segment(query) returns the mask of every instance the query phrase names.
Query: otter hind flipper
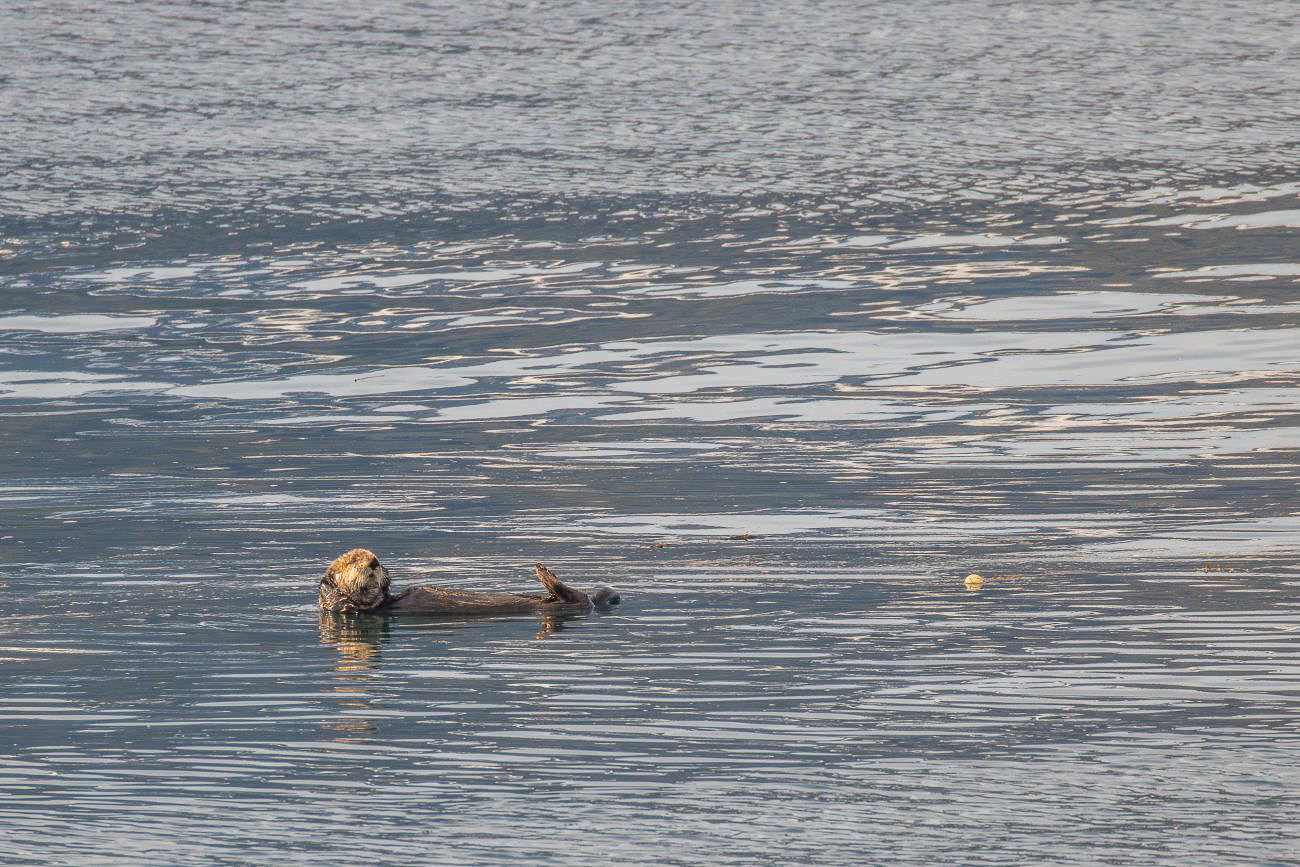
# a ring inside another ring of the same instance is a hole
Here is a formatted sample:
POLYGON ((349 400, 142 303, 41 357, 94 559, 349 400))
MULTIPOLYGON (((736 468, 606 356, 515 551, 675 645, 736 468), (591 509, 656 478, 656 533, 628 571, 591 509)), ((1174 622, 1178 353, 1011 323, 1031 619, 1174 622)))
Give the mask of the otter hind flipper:
POLYGON ((591 604, 587 594, 562 582, 553 572, 541 563, 536 563, 534 569, 536 575, 555 601, 570 604, 591 604))

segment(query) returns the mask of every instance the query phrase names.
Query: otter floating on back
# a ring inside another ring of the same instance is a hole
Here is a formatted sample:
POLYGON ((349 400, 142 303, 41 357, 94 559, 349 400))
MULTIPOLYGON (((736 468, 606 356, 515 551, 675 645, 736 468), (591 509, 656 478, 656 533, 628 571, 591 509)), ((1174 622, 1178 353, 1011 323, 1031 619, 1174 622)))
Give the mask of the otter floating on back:
POLYGON ((540 562, 533 569, 548 592, 548 596, 519 594, 491 594, 424 586, 409 587, 395 596, 390 593, 390 578, 387 570, 373 553, 365 549, 354 549, 340 556, 330 564, 320 582, 318 597, 320 610, 338 613, 484 615, 542 612, 586 612, 594 607, 618 604, 619 594, 606 586, 590 594, 567 585, 540 562))

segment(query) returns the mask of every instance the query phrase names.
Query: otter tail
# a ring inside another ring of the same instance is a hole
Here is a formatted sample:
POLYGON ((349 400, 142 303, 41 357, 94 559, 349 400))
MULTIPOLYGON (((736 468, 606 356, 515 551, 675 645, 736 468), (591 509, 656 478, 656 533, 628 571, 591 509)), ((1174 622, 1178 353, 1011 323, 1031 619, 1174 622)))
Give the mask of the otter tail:
POLYGON ((553 572, 541 563, 535 563, 535 574, 550 594, 554 600, 568 604, 591 604, 590 599, 586 593, 570 586, 561 581, 553 572))

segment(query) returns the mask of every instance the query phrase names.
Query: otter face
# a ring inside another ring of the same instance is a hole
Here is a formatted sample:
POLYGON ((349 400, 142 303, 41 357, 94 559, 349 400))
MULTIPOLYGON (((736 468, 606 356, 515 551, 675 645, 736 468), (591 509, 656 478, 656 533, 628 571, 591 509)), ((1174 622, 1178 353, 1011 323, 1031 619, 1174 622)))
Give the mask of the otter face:
POLYGON ((388 572, 371 551, 364 549, 354 549, 335 559, 327 569, 321 584, 319 605, 326 610, 359 612, 373 609, 387 600, 390 581, 388 572))

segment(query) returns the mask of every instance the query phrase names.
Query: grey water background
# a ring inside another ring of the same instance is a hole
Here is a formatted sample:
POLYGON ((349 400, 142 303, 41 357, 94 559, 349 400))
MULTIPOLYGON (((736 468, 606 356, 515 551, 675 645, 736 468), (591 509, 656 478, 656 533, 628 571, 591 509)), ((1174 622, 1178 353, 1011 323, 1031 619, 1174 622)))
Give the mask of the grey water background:
POLYGON ((1300 841, 1297 451, 1300 447, 1299 36, 1291 3, 487 3, 371 4, 0 3, 0 562, 0 858, 7 863, 1062 863, 1296 863, 1300 841), (625 600, 614 612, 561 620, 319 621, 313 586, 328 559, 355 545, 375 549, 399 579, 522 591, 537 559, 579 585, 616 584, 625 600))

